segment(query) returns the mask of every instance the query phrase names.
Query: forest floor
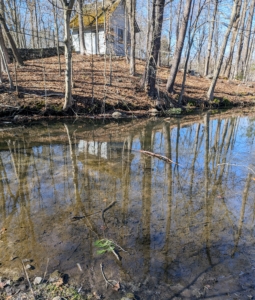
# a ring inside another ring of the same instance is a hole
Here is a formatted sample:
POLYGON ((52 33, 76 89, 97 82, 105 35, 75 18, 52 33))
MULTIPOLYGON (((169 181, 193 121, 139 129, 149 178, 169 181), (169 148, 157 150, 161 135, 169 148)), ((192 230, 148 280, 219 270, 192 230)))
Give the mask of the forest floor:
MULTIPOLYGON (((93 56, 81 56, 73 53, 73 95, 74 105, 71 114, 98 118, 103 117, 111 117, 114 110, 125 114, 139 116, 148 115, 151 109, 155 108, 158 102, 148 97, 147 93, 141 90, 139 84, 144 68, 144 62, 137 60, 135 76, 129 76, 129 66, 125 58, 113 58, 111 62, 103 57, 93 56)), ((68 116, 62 111, 65 90, 64 75, 65 58, 61 55, 61 76, 59 70, 58 57, 45 58, 26 61, 24 67, 17 68, 16 72, 13 64, 9 65, 15 88, 14 92, 10 90, 7 76, 3 75, 3 81, 0 87, 0 117, 5 119, 20 116, 31 119, 56 116, 68 116)), ((249 82, 244 83, 240 81, 220 78, 215 89, 215 97, 209 107, 211 108, 255 105, 255 83, 249 82)), ((206 94, 210 84, 210 79, 188 75, 187 76, 184 98, 184 111, 191 111, 198 108, 202 109, 207 107, 206 94)), ((169 67, 159 67, 157 77, 159 96, 164 103, 164 98, 170 101, 174 107, 179 107, 177 102, 180 91, 183 73, 179 71, 176 79, 174 95, 165 95, 165 88, 169 71, 169 67)))

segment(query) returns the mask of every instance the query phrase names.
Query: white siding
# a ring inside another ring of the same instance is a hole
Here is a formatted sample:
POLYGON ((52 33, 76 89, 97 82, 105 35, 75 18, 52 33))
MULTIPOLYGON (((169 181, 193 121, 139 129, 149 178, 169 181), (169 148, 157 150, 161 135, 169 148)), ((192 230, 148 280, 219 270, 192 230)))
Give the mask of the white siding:
POLYGON ((72 34, 72 40, 73 46, 75 51, 78 52, 80 51, 79 39, 79 35, 77 31, 75 33, 75 30, 72 34))
POLYGON ((114 43, 110 48, 114 53, 112 54, 123 56, 125 55, 125 46, 126 34, 127 34, 125 26, 125 9, 123 4, 121 3, 120 3, 116 10, 113 13, 110 19, 110 27, 114 29, 115 38, 114 39, 114 43), (119 41, 118 34, 118 29, 122 29, 123 31, 123 41, 121 42, 119 41))

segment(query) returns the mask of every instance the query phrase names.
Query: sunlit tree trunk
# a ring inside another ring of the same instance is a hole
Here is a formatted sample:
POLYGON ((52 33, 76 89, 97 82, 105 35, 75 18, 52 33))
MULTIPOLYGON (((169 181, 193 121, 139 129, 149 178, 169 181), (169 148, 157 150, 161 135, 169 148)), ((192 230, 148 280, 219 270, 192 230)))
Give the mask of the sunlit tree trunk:
MULTIPOLYGON (((211 52, 213 39, 214 30, 215 26, 216 18, 218 7, 218 0, 215 0, 213 16, 210 25, 210 29, 209 33, 208 42, 207 54, 205 62, 205 67, 204 76, 207 76, 209 72, 209 68, 211 56, 211 52)), ((210 19, 210 15, 209 13, 209 17, 210 19)))
POLYGON ((223 40, 221 49, 216 68, 215 69, 213 78, 211 84, 207 93, 207 96, 208 100, 212 100, 213 99, 214 91, 217 81, 221 69, 224 56, 227 44, 228 39, 233 25, 235 21, 239 16, 241 7, 241 0, 235 0, 233 5, 230 22, 229 24, 223 40))
POLYGON ((170 73, 167 83, 166 88, 169 93, 172 93, 174 89, 174 84, 178 70, 179 65, 183 48, 184 42, 185 37, 190 13, 192 0, 186 0, 184 11, 184 14, 182 23, 178 37, 178 40, 176 46, 173 62, 170 73))
POLYGON ((11 35, 7 26, 4 18, 2 14, 0 14, 0 23, 2 28, 3 28, 7 38, 11 46, 13 53, 14 56, 17 62, 20 66, 24 66, 23 61, 18 51, 14 41, 11 35))
POLYGON ((78 0, 78 9, 79 13, 78 17, 79 23, 79 40, 80 50, 80 54, 83 55, 85 54, 85 46, 84 33, 83 16, 83 2, 82 0, 78 0))
POLYGON ((67 1, 69 0, 61 0, 64 11, 64 26, 65 36, 64 40, 65 50, 66 68, 65 79, 65 100, 63 108, 63 110, 67 110, 71 107, 73 103, 72 98, 72 57, 71 44, 70 27, 70 23, 71 11, 73 7, 75 0, 70 0, 70 2, 67 1))

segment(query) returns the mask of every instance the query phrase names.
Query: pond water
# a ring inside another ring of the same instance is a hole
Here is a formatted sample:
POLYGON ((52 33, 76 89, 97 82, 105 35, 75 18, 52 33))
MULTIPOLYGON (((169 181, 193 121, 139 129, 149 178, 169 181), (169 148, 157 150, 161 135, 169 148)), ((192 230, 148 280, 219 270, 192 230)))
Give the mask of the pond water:
POLYGON ((15 275, 21 272, 21 260, 29 260, 34 269, 28 271, 30 276, 41 276, 57 269, 68 274, 86 290, 95 291, 109 299, 121 299, 124 292, 133 292, 138 299, 252 299, 255 295, 255 225, 255 118, 251 116, 214 117, 206 113, 193 122, 186 119, 136 120, 120 122, 104 122, 44 123, 27 127, 10 127, 10 124, 0 125, 0 275, 15 275), (110 251, 99 255, 95 242, 102 239, 112 241, 128 252, 118 251, 121 261, 110 251), (122 292, 106 289, 100 266, 102 262, 104 266, 104 273, 108 280, 120 281, 122 292), (145 150, 168 157, 173 164, 138 151, 145 150))

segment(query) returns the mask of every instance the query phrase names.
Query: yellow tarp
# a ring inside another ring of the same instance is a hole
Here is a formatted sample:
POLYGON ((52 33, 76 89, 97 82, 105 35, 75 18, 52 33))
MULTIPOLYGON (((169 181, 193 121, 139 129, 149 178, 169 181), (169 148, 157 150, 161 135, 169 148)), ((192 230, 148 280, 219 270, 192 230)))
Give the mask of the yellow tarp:
MULTIPOLYGON (((105 14, 102 5, 98 5, 97 14, 96 13, 95 4, 89 4, 84 6, 83 9, 83 23, 85 27, 96 25, 96 15, 97 17, 98 25, 103 25, 104 23, 104 16, 106 16, 106 18, 115 11, 121 1, 122 0, 118 0, 113 3, 112 4, 105 7, 105 14)), ((78 15, 77 13, 71 20, 70 23, 70 28, 79 28, 78 15)))

